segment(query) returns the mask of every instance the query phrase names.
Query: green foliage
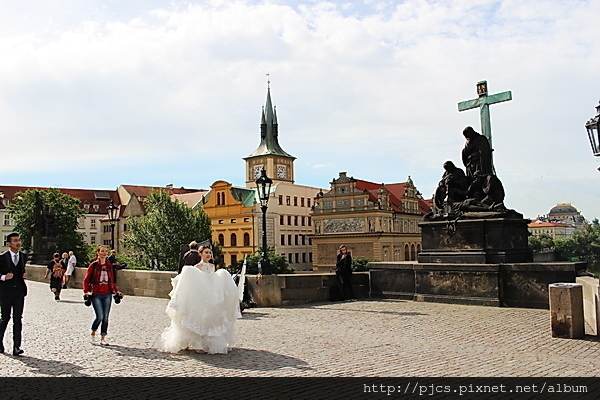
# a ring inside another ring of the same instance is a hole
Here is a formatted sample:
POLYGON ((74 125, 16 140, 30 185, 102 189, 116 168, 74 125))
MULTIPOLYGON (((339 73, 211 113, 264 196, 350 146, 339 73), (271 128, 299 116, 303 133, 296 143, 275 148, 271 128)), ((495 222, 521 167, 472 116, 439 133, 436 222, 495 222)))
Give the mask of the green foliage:
POLYGON ((583 260, 589 260, 600 259, 600 225, 594 223, 590 224, 586 223, 582 230, 575 231, 570 239, 559 239, 555 240, 555 247, 557 251, 563 259, 583 260))
POLYGON ((543 234, 538 237, 532 235, 528 237, 528 242, 529 248, 533 251, 540 251, 546 249, 553 249, 555 246, 555 240, 551 239, 553 238, 547 234, 543 234))
POLYGON ((20 233, 23 243, 23 250, 27 252, 31 251, 32 238, 36 222, 40 224, 35 215, 36 208, 35 199, 37 193, 40 199, 45 218, 42 224, 45 226, 45 236, 56 242, 55 246, 48 249, 47 258, 51 259, 52 253, 57 252, 73 251, 78 259, 86 260, 86 246, 83 239, 84 234, 78 231, 78 218, 84 215, 79 199, 63 193, 54 188, 41 190, 36 188, 17 193, 13 202, 9 204, 7 208, 11 217, 15 222, 15 231, 20 233))
POLYGON ((130 256, 134 261, 134 265, 145 265, 153 269, 174 271, 178 269, 180 249, 181 244, 187 244, 193 240, 200 242, 211 238, 211 224, 210 219, 202 209, 192 210, 184 202, 172 201, 167 191, 157 190, 151 192, 144 202, 147 214, 140 217, 132 217, 128 218, 130 233, 125 236, 123 240, 124 245, 128 247, 130 256))
POLYGON ((368 271, 368 269, 367 264, 370 262, 374 262, 378 260, 371 260, 364 257, 358 257, 353 257, 352 260, 352 270, 357 272, 362 271, 368 271))
MULTIPOLYGON (((274 253, 274 247, 269 247, 267 251, 267 257, 269 260, 272 274, 286 274, 293 273, 294 269, 289 267, 288 261, 284 256, 274 253)), ((246 272, 248 274, 258 274, 258 262, 262 259, 261 254, 259 249, 254 255, 247 257, 246 272)), ((238 267, 242 267, 240 266, 243 265, 243 260, 238 261, 238 267)))

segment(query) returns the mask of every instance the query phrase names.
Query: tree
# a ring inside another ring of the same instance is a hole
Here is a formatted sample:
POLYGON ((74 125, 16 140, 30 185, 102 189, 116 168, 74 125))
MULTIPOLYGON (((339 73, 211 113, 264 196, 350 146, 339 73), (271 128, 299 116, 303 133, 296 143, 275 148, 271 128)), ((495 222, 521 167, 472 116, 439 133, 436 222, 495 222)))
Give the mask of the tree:
POLYGON ((556 249, 563 258, 571 258, 579 260, 592 260, 600 258, 600 225, 594 223, 590 224, 586 223, 582 229, 574 232, 571 238, 567 239, 560 239, 555 241, 555 245, 556 249))
POLYGON ((15 231, 19 233, 22 239, 24 251, 28 252, 32 250, 32 239, 36 222, 36 197, 40 200, 40 205, 45 214, 44 225, 45 237, 56 243, 48 249, 49 254, 45 255, 50 259, 53 252, 74 251, 77 258, 85 258, 86 248, 83 238, 83 233, 77 232, 78 226, 78 218, 84 215, 81 205, 80 200, 61 192, 53 187, 48 189, 32 189, 17 193, 13 202, 9 204, 7 208, 11 217, 15 222, 15 231))
POLYGON ((210 239, 212 230, 210 219, 202 208, 195 210, 190 209, 186 204, 178 201, 172 201, 168 193, 163 190, 153 190, 144 201, 146 215, 139 217, 128 217, 130 232, 123 239, 124 244, 130 251, 130 255, 142 265, 147 265, 153 269, 174 271, 178 269, 181 244, 187 244, 193 240, 200 241, 210 239))
POLYGON ((545 233, 538 236, 532 235, 528 237, 528 244, 529 248, 533 251, 538 252, 545 249, 553 249, 555 246, 555 242, 550 235, 545 233))
MULTIPOLYGON (((267 257, 270 262, 271 272, 274 274, 285 274, 294 272, 294 268, 289 268, 289 264, 285 257, 281 255, 275 253, 273 247, 268 247, 267 252, 267 257)), ((260 250, 257 250, 255 254, 250 256, 246 258, 246 274, 258 274, 258 263, 262 258, 260 250)), ((238 269, 243 263, 243 259, 238 262, 238 269)))

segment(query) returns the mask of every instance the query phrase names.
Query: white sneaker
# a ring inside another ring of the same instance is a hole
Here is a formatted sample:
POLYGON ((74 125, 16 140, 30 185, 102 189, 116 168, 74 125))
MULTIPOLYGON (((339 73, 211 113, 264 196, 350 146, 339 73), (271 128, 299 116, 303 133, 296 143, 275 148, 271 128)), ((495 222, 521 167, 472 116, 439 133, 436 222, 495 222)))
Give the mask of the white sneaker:
POLYGON ((91 334, 90 336, 91 340, 90 340, 92 344, 96 345, 98 340, 97 337, 95 334, 91 334))
POLYGON ((100 345, 107 346, 109 346, 109 344, 105 338, 101 338, 100 343, 100 345))

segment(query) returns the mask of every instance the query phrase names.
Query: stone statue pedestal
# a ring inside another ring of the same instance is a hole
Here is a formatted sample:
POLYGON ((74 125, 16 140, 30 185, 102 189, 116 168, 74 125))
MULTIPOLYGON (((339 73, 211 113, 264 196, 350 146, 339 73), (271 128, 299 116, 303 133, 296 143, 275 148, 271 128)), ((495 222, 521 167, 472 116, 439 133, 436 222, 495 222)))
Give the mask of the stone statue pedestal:
POLYGON ((418 256, 419 263, 481 264, 516 263, 532 262, 532 253, 528 246, 528 233, 527 224, 531 221, 521 218, 486 218, 490 213, 481 212, 468 214, 475 218, 469 219, 434 221, 428 221, 418 224, 422 231, 422 250, 418 256))

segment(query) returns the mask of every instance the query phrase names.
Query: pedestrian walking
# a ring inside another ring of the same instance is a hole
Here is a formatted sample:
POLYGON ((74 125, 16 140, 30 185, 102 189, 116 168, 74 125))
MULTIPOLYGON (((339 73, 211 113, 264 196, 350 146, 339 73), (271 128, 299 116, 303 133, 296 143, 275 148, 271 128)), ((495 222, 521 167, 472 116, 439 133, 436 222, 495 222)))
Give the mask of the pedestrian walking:
POLYGON ((76 257, 73 252, 74 251, 69 251, 68 256, 69 254, 69 258, 66 272, 65 273, 65 279, 63 288, 65 289, 69 287, 68 286, 71 276, 74 274, 77 261, 76 257))
POLYGON ((100 245, 96 252, 96 260, 91 263, 88 268, 83 283, 84 297, 88 299, 91 295, 91 301, 95 314, 95 318, 91 327, 91 335, 92 343, 96 343, 97 338, 96 331, 100 327, 101 345, 109 345, 106 339, 108 328, 109 316, 111 307, 112 297, 115 294, 115 302, 119 302, 123 295, 116 286, 114 269, 108 258, 108 250, 106 246, 100 245))
POLYGON ((48 263, 44 279, 50 279, 50 289, 54 294, 56 302, 60 300, 60 295, 63 284, 63 279, 66 268, 63 263, 59 253, 54 253, 53 260, 48 263))

